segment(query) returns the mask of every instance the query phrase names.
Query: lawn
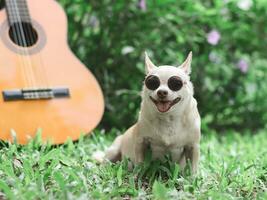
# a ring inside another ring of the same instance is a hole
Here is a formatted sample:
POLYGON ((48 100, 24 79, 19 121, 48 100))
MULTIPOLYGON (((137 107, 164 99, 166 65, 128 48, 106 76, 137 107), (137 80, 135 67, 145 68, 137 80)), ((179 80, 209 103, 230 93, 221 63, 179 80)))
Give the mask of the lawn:
POLYGON ((79 141, 74 143, 70 141, 63 145, 54 147, 50 145, 40 145, 38 138, 24 146, 13 144, 2 143, 0 149, 0 199, 112 199, 128 199, 132 198, 141 199, 260 199, 267 199, 267 142, 266 131, 262 131, 255 135, 231 133, 220 135, 213 133, 204 133, 201 142, 201 161, 198 174, 194 176, 190 175, 190 170, 180 174, 178 165, 172 163, 168 160, 162 163, 156 161, 150 162, 148 153, 146 162, 130 171, 127 167, 127 160, 114 164, 96 165, 91 156, 94 151, 107 147, 118 132, 114 129, 109 134, 96 130, 91 137, 81 137, 79 141))

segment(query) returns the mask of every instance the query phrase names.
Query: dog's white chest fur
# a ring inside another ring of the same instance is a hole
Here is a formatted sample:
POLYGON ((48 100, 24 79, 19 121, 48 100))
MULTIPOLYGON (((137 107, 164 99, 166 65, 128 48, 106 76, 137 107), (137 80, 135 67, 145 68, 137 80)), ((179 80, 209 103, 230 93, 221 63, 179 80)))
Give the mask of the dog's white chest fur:
POLYGON ((144 131, 142 131, 145 136, 148 140, 150 142, 153 144, 161 145, 167 147, 169 147, 177 144, 177 141, 183 141, 186 139, 185 135, 186 137, 185 131, 186 131, 181 122, 180 122, 172 116, 169 116, 165 119, 157 118, 153 120, 146 124, 146 127, 144 127, 144 131))
MULTIPOLYGON (((186 122, 184 118, 188 116, 180 116, 172 114, 163 117, 155 115, 150 118, 143 120, 141 120, 139 125, 140 135, 150 146, 152 151, 152 158, 158 158, 162 159, 166 154, 170 154, 175 160, 179 160, 181 156, 186 145, 191 144, 192 138, 190 133, 191 131, 189 123, 191 122, 190 120, 186 122)), ((191 127, 195 125, 192 123, 191 127)))

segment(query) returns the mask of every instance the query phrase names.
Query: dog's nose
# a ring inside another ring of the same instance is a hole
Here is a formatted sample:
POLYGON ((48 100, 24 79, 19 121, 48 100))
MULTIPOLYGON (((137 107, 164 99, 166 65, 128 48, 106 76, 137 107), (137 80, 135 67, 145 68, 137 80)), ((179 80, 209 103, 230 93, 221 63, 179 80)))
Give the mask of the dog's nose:
POLYGON ((158 89, 157 94, 159 98, 164 98, 168 95, 168 91, 166 90, 159 90, 158 89))

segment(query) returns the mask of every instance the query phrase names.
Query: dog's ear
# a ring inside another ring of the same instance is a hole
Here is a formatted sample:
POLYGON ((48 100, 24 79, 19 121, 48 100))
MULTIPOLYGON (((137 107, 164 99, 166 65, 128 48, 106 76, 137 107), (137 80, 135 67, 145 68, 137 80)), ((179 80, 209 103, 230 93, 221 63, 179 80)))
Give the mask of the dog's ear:
POLYGON ((178 67, 185 71, 185 73, 189 75, 191 72, 191 66, 192 56, 192 52, 191 50, 187 57, 185 61, 184 61, 182 65, 181 65, 178 67))
POLYGON ((146 51, 145 53, 145 68, 146 74, 147 74, 155 68, 157 67, 152 63, 152 62, 148 56, 146 51))

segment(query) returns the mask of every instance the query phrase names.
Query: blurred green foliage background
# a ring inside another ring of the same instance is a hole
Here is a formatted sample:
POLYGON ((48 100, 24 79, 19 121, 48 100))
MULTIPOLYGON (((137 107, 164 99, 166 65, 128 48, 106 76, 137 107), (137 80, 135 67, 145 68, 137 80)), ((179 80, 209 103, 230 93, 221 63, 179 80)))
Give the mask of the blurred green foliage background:
POLYGON ((160 65, 164 64, 177 65, 183 61, 191 49, 193 51, 192 78, 195 89, 195 95, 202 118, 202 129, 211 128, 221 131, 232 129, 254 131, 266 127, 267 121, 267 32, 267 0, 261 0, 179 0, 115 0, 58 0, 67 13, 69 25, 69 43, 73 51, 88 67, 95 75, 99 81, 104 92, 106 108, 103 120, 100 126, 108 129, 114 127, 122 129, 128 127, 136 121, 141 99, 139 95, 144 77, 144 51, 146 50, 155 64, 160 65))

